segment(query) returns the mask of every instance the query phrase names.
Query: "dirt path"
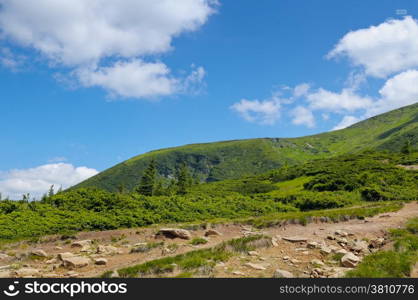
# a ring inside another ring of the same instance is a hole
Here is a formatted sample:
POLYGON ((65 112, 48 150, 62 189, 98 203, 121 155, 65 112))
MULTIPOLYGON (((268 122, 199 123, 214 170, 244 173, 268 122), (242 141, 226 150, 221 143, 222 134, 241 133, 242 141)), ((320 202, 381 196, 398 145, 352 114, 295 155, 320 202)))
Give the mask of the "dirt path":
MULTIPOLYGON (((130 229, 96 232, 86 232, 77 234, 75 240, 61 240, 59 236, 52 236, 36 244, 29 244, 25 242, 9 245, 1 250, 0 257, 0 277, 39 277, 98 277, 106 271, 110 271, 171 255, 175 255, 198 249, 215 246, 221 242, 241 237, 251 232, 258 233, 273 237, 277 240, 277 245, 273 247, 258 249, 256 253, 239 255, 222 264, 217 265, 211 275, 217 277, 270 277, 278 269, 286 270, 299 277, 324 277, 339 274, 344 271, 339 266, 339 262, 333 261, 332 254, 325 255, 320 247, 332 247, 335 251, 348 249, 349 245, 363 240, 368 241, 384 237, 388 229, 403 226, 408 219, 418 216, 418 202, 408 203, 399 211, 379 215, 363 220, 354 219, 346 222, 336 223, 310 223, 305 226, 297 225, 276 226, 258 231, 247 226, 228 224, 216 226, 216 230, 220 232, 221 236, 209 236, 207 245, 191 246, 190 241, 179 239, 155 239, 156 228, 148 228, 130 229), (63 252, 69 252, 78 257, 88 258, 89 262, 88 266, 80 267, 63 267, 61 262, 54 257, 63 252), (138 243, 147 243, 154 246, 159 242, 164 242, 163 246, 159 244, 148 252, 142 253, 131 253, 131 249, 138 243), (289 242, 284 239, 288 237, 300 237, 309 242, 316 242, 319 246, 313 249, 308 249, 306 242, 289 242), (336 231, 342 231, 346 233, 347 244, 341 243, 341 237, 330 241, 329 236, 335 236, 336 231), (321 269, 325 275, 316 274, 312 262, 315 258, 322 263, 321 269), (93 241, 84 247, 72 247, 72 242, 82 240, 93 241), (38 249, 45 251, 47 257, 37 257, 30 253, 38 249), (104 265, 96 265, 95 260, 103 257, 106 261, 104 265), (248 266, 248 263, 256 265, 259 269, 248 266)), ((205 230, 190 231, 193 237, 204 237, 205 230)))

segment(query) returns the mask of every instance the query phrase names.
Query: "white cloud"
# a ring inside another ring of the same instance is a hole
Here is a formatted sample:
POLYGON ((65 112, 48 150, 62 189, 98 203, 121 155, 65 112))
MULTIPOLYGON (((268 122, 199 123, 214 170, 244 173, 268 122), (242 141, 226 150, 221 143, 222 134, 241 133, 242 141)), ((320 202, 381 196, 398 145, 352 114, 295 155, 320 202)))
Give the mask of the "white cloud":
POLYGON ((297 85, 293 90, 293 95, 296 99, 297 98, 307 95, 310 88, 311 88, 309 84, 305 83, 304 83, 297 85))
POLYGON ((362 97, 357 94, 351 89, 345 88, 339 93, 332 92, 321 88, 309 94, 305 97, 309 103, 309 107, 314 110, 321 110, 333 112, 338 113, 351 112, 360 109, 365 109, 371 106, 373 102, 372 98, 366 97, 362 97))
POLYGON ((344 117, 339 124, 335 126, 332 130, 338 130, 343 129, 352 125, 362 120, 361 118, 358 118, 354 116, 344 116, 344 117))
POLYGON ((81 84, 87 87, 96 86, 101 87, 110 92, 111 95, 119 96, 129 98, 139 98, 161 96, 173 94, 177 91, 178 80, 170 76, 170 71, 164 63, 147 63, 136 59, 128 62, 116 62, 113 66, 96 69, 81 69, 76 72, 81 84))
POLYGON ((382 113, 408 105, 418 102, 418 70, 410 70, 401 73, 387 80, 386 82, 380 90, 379 93, 381 97, 367 112, 367 116, 371 116, 382 113))
POLYGON ((43 193, 47 192, 50 186, 53 185, 57 188, 61 186, 65 189, 97 174, 97 170, 85 167, 76 167, 70 164, 62 163, 58 163, 54 164, 48 164, 28 169, 17 169, 4 172, 0 172, 0 192, 3 197, 9 197, 12 199, 21 199, 22 194, 26 193, 30 193, 32 197, 36 197, 39 198, 43 193))
POLYGON ((329 59, 340 56, 346 56, 351 60, 354 65, 364 67, 367 74, 376 77, 385 77, 391 74, 403 71, 418 66, 418 21, 409 16, 401 20, 389 20, 377 26, 372 26, 368 28, 352 31, 345 35, 328 55, 329 59))
POLYGON ((264 101, 243 99, 239 102, 232 105, 231 109, 235 111, 243 118, 247 121, 264 125, 271 125, 275 124, 278 119, 280 115, 280 107, 281 109, 280 101, 277 97, 273 96, 272 98, 264 101))
POLYGON ((291 115, 293 118, 292 123, 296 125, 304 125, 312 129, 315 125, 315 119, 313 113, 308 109, 302 106, 297 106, 296 108, 291 111, 291 115))
POLYGON ((182 87, 174 87, 176 79, 170 76, 168 67, 162 63, 153 61, 152 57, 172 50, 172 40, 181 34, 199 29, 215 11, 217 0, 184 0, 180 1, 164 0, 129 0, 119 1, 97 0, 88 1, 82 0, 63 1, 47 0, 30 1, 22 0, 0 0, 0 30, 3 37, 21 46, 33 49, 48 61, 49 65, 63 65, 73 69, 73 74, 80 75, 81 84, 87 86, 100 86, 118 95, 138 98, 171 94, 182 87), (124 80, 127 71, 132 71, 135 79, 124 80), (103 64, 109 59, 115 62, 110 67, 103 64), (133 93, 127 90, 134 87, 133 93))

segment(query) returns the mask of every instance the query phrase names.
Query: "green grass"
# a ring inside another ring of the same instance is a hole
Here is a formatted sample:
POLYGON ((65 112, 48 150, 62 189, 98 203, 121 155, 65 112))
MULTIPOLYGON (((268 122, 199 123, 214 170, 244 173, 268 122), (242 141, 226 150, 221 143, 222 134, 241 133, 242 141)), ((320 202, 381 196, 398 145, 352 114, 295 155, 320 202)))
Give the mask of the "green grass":
POLYGON ((404 229, 391 230, 391 235, 394 242, 394 250, 377 252, 365 257, 361 263, 353 270, 348 272, 346 276, 352 278, 356 277, 373 278, 401 278, 410 276, 411 268, 418 260, 418 218, 414 218, 409 221, 404 229))
POLYGON ((204 238, 196 237, 198 238, 193 238, 190 243, 192 245, 200 245, 208 243, 208 240, 204 238))

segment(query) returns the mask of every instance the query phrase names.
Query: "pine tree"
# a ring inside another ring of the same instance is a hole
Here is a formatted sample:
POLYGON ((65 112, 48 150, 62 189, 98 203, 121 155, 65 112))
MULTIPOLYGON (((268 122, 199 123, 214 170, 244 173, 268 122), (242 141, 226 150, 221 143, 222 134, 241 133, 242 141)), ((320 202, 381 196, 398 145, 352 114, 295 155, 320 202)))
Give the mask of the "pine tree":
POLYGON ((139 184, 136 190, 139 193, 146 196, 152 196, 154 192, 156 176, 157 171, 156 167, 156 163, 154 159, 153 158, 142 176, 139 184))
POLYGON ((186 194, 188 189, 191 185, 192 179, 189 172, 187 165, 183 162, 180 167, 177 171, 176 173, 177 193, 182 195, 186 194))
POLYGON ((48 192, 48 197, 50 197, 54 196, 54 185, 51 185, 48 192))

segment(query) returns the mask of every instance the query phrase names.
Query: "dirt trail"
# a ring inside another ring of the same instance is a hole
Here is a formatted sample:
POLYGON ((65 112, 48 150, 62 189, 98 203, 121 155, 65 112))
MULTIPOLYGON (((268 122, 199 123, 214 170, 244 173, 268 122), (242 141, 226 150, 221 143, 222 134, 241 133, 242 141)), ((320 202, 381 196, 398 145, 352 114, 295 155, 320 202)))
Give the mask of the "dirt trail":
MULTIPOLYGON (((396 212, 385 213, 363 220, 354 219, 349 221, 337 223, 310 223, 305 226, 295 225, 275 226, 258 231, 248 226, 230 224, 216 225, 216 230, 220 232, 222 236, 209 236, 207 245, 191 246, 190 241, 179 239, 155 239, 156 228, 127 229, 98 232, 86 232, 77 234, 74 240, 61 240, 59 236, 51 236, 36 244, 30 244, 23 242, 7 246, 0 252, 0 277, 40 277, 97 277, 105 272, 114 270, 159 258, 214 246, 224 241, 242 237, 250 232, 258 233, 277 238, 279 243, 274 247, 258 249, 256 253, 239 255, 232 258, 227 262, 217 265, 211 275, 217 277, 271 277, 276 269, 283 269, 299 277, 312 277, 312 273, 315 268, 312 264, 312 260, 316 259, 325 264, 320 269, 331 274, 319 275, 314 277, 324 277, 337 274, 342 271, 340 267, 332 261, 331 255, 324 255, 320 248, 312 249, 307 248, 306 242, 292 243, 279 238, 294 237, 301 237, 307 241, 316 242, 320 245, 342 250, 349 248, 337 240, 329 240, 328 237, 333 235, 339 230, 349 234, 346 238, 350 243, 363 240, 371 240, 384 237, 388 229, 403 226, 408 219, 418 216, 418 202, 406 203, 403 208, 396 212), (79 257, 87 257, 90 261, 88 266, 70 268, 64 267, 54 257, 63 252, 70 252, 79 257), (164 246, 159 246, 145 253, 130 253, 136 243, 158 243, 164 241, 164 246), (94 242, 83 248, 72 247, 72 242, 81 240, 90 240, 94 242), (29 253, 36 249, 43 249, 48 257, 38 259, 29 253), (106 258, 106 265, 96 265, 95 260, 99 258, 106 258), (96 253, 99 246, 110 246, 100 253, 96 253), (260 270, 247 266, 248 262, 260 266, 260 270)), ((204 237, 205 230, 190 231, 193 237, 204 237)))

